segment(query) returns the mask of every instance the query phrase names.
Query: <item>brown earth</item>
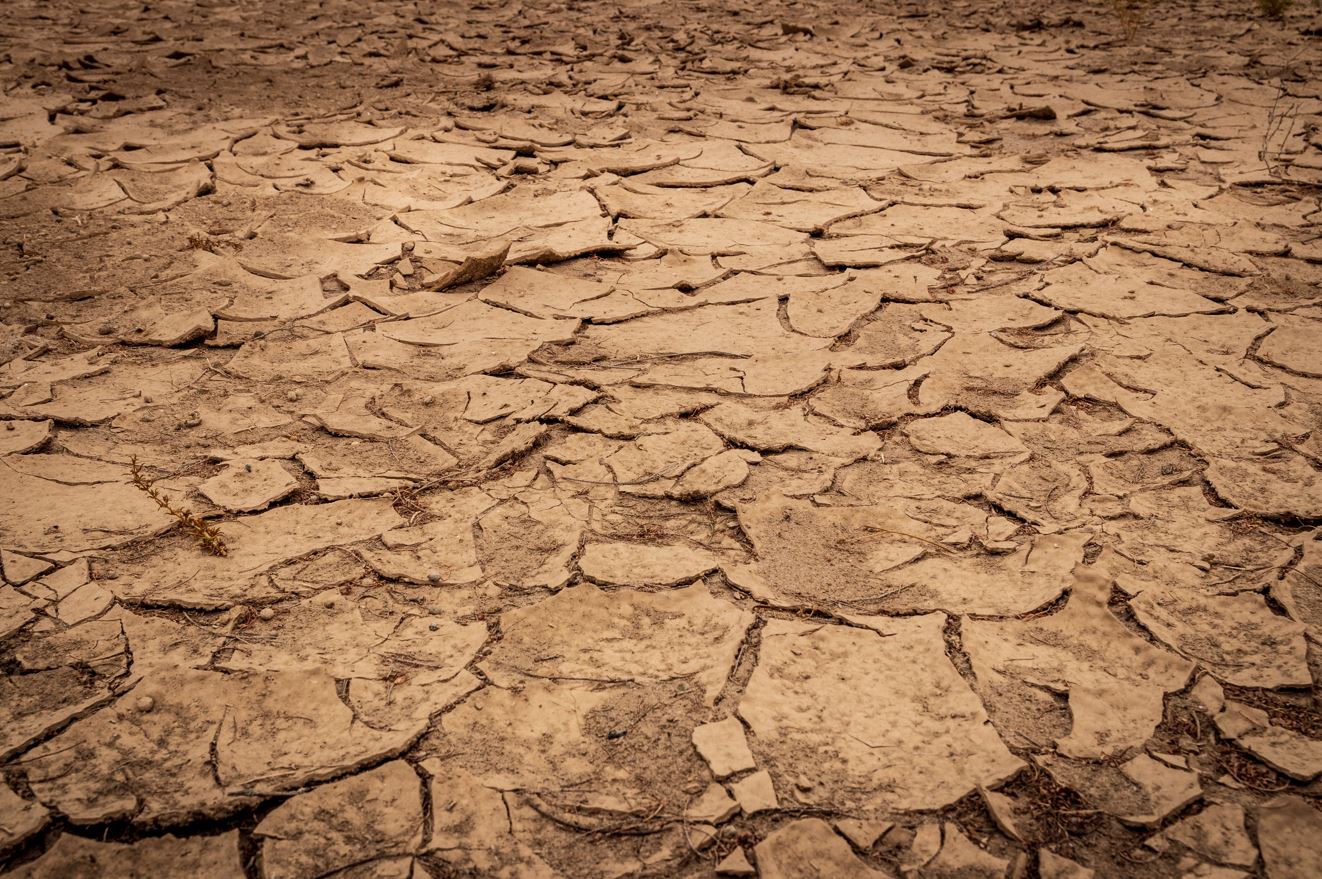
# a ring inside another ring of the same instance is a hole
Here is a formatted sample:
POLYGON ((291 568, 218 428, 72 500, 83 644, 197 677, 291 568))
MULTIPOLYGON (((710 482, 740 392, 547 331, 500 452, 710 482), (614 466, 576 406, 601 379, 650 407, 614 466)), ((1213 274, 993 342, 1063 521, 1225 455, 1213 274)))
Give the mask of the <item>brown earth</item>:
POLYGON ((19 3, 0 26, 0 873, 28 877, 508 877, 1134 877, 1316 879, 1322 872, 1322 277, 1322 22, 1304 2, 1274 21, 1246 2, 1054 4, 825 2, 269 3, 19 3))

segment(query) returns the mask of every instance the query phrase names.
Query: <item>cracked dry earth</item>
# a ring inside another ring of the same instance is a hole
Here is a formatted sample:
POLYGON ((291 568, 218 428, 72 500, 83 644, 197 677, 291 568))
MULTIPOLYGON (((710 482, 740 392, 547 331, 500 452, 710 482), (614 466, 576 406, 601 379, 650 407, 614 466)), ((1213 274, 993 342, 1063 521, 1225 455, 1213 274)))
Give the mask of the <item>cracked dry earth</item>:
POLYGON ((1322 469, 1322 27, 1303 6, 1278 23, 1228 0, 1164 5, 1130 39, 1109 6, 820 2, 182 3, 15 3, 0 26, 0 297, 0 872, 15 876, 277 879, 435 877, 1136 877, 1312 879, 1322 875, 1322 469), (214 556, 131 479, 134 465, 163 502, 215 524, 229 552, 214 556))

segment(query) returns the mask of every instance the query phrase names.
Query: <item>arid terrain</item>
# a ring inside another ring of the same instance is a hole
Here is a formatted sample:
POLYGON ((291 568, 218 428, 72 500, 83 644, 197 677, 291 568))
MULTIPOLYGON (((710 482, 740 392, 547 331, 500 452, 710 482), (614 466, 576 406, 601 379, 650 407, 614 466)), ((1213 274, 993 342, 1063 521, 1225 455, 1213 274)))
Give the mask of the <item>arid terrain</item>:
POLYGON ((1322 869, 1322 133, 1322 12, 1303 0, 1274 20, 1246 0, 1059 4, 716 0, 541 2, 12 2, 0 20, 0 875, 49 879, 589 879, 687 877, 993 879, 1319 879, 1322 869))

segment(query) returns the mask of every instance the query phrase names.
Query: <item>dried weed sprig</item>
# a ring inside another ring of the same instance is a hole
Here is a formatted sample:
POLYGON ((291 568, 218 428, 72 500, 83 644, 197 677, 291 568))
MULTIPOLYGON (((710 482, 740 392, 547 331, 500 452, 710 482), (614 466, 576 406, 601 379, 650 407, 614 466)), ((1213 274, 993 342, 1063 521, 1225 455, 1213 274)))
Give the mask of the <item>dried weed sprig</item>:
POLYGON ((201 545, 204 549, 216 556, 227 556, 227 548, 223 536, 216 527, 194 514, 191 509, 175 507, 154 487, 153 481, 148 480, 135 455, 130 461, 130 473, 133 485, 146 494, 163 510, 177 520, 201 545))
POLYGON ((1126 41, 1133 41, 1144 24, 1147 0, 1112 0, 1112 7, 1126 41))

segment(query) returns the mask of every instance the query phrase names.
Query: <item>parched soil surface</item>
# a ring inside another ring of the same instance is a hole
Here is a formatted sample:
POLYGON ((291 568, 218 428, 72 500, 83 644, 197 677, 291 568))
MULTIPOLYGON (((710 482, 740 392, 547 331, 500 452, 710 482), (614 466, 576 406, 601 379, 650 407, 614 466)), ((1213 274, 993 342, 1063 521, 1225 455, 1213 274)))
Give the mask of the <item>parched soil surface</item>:
POLYGON ((737 0, 641 2, 12 2, 0 25, 0 871, 8 876, 294 879, 805 877, 1312 879, 1322 876, 1322 647, 1322 23, 1308 2, 1271 21, 1247 1, 1061 4, 737 0))

